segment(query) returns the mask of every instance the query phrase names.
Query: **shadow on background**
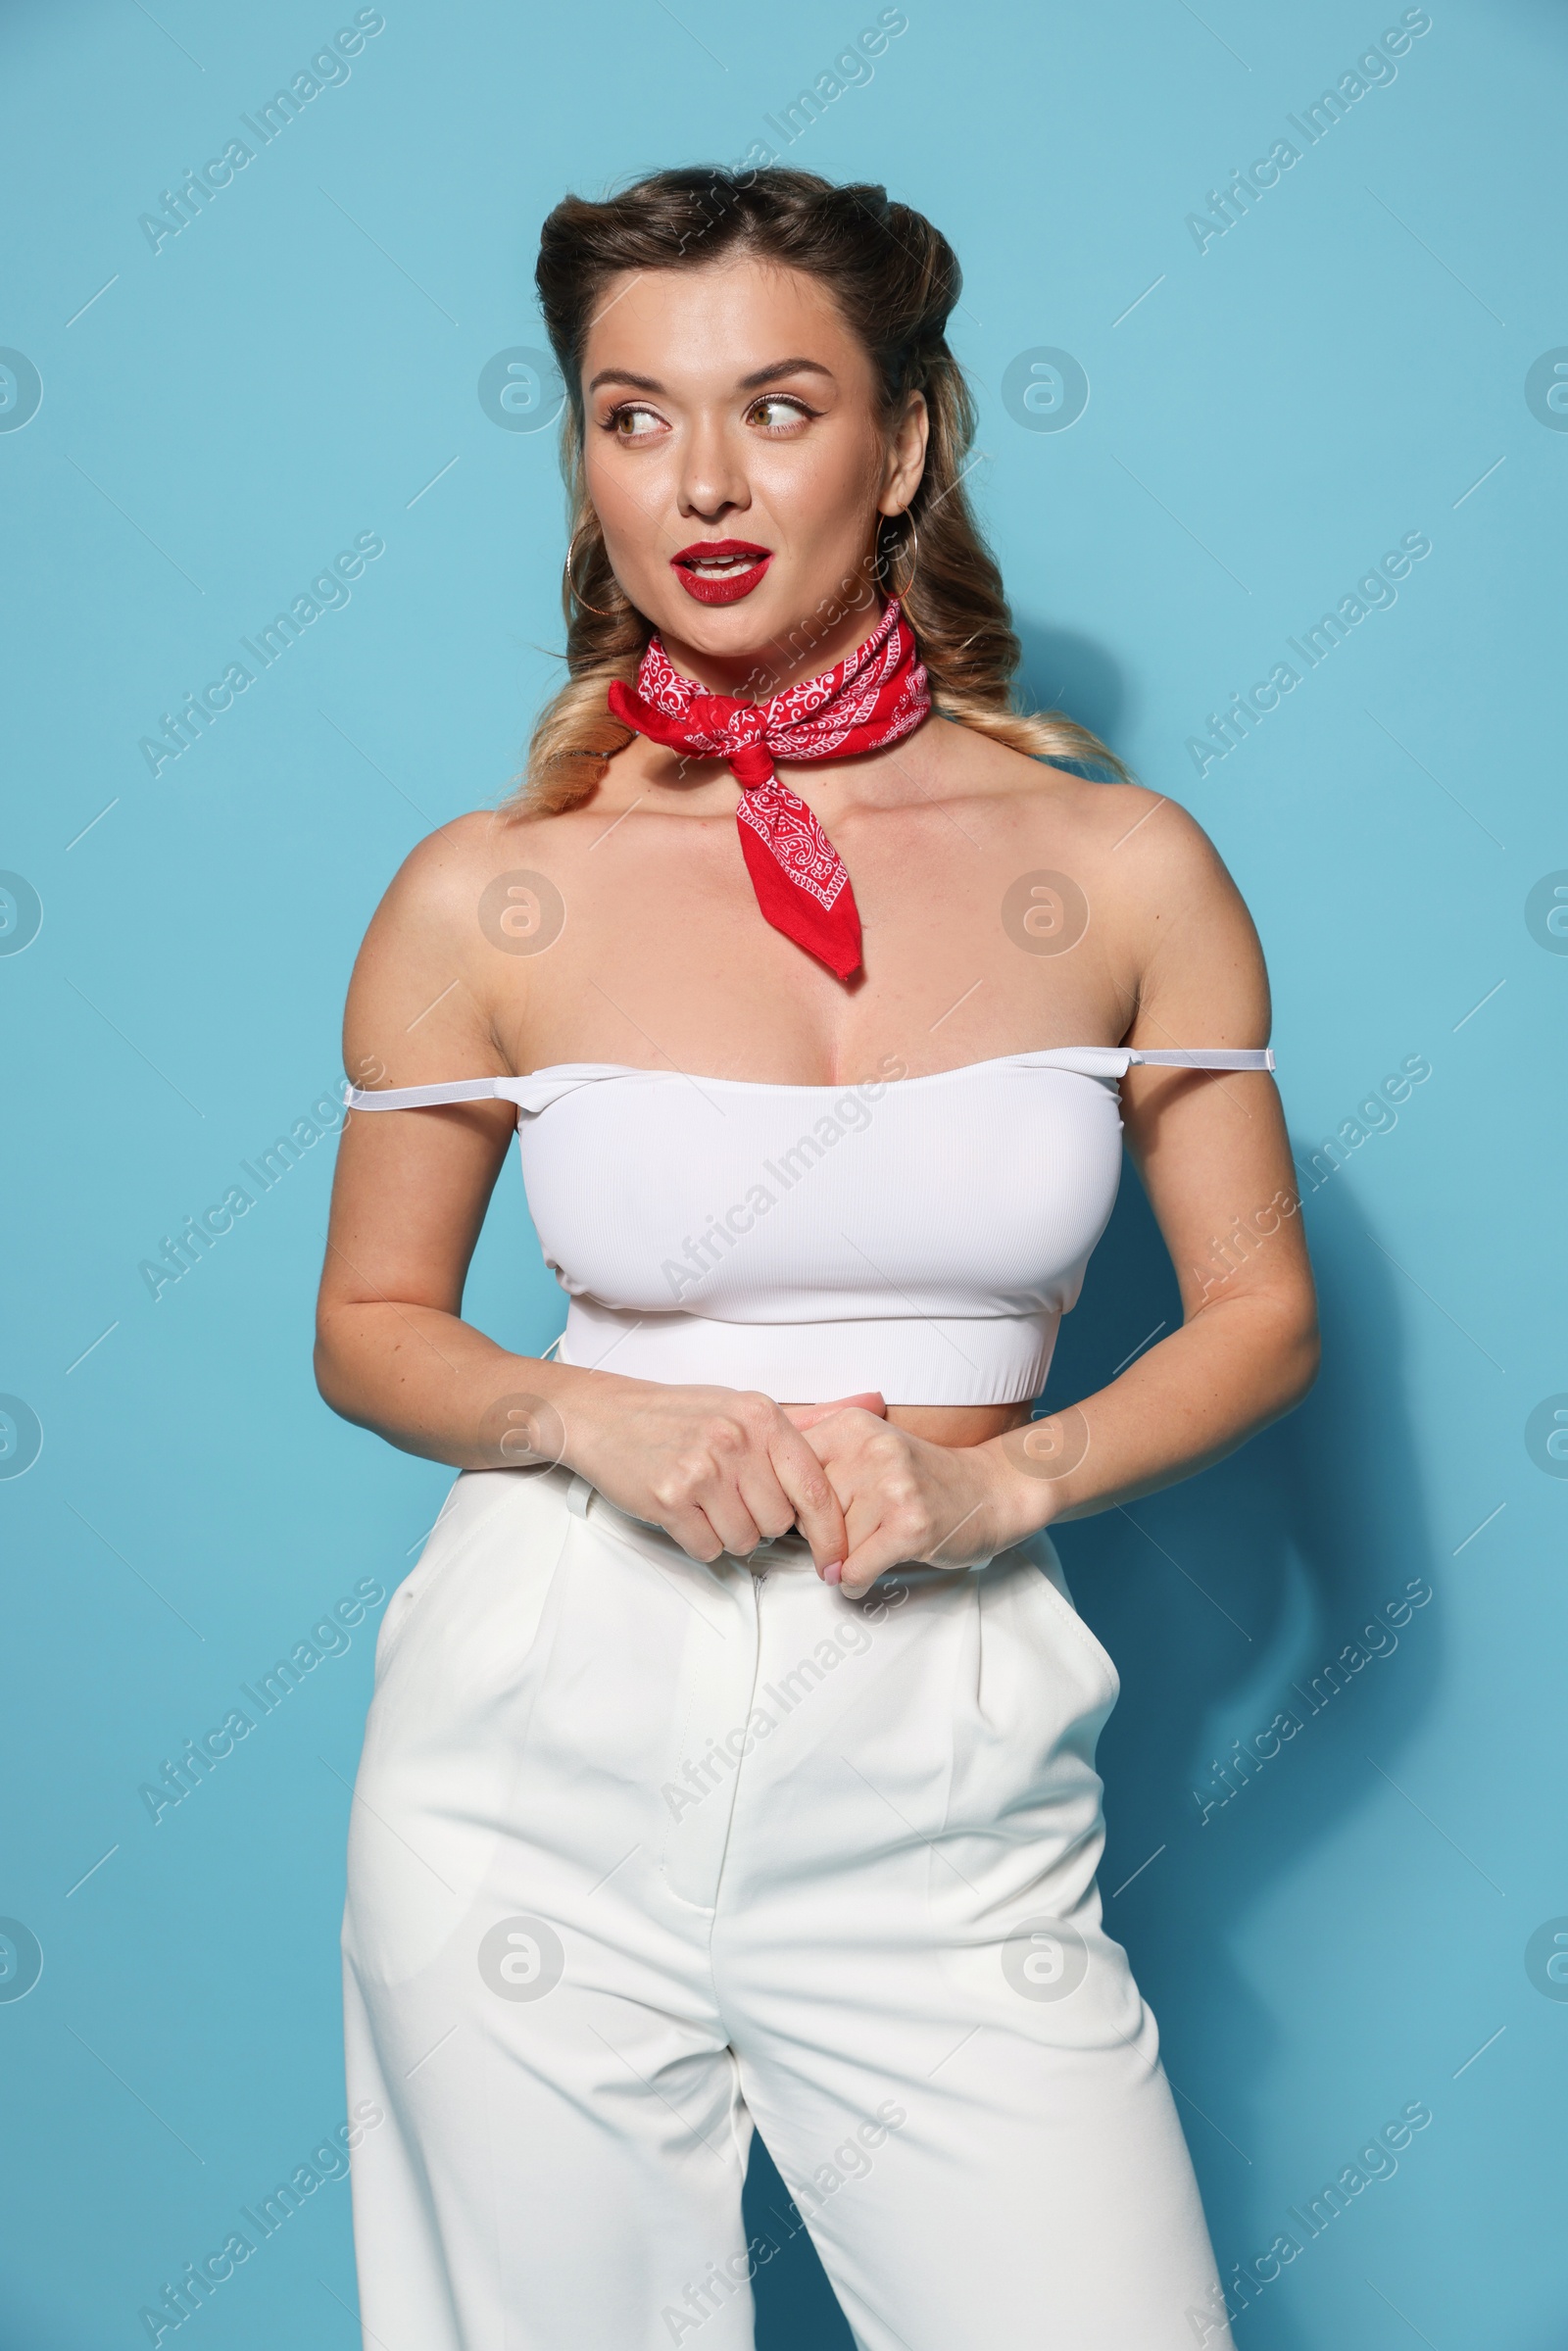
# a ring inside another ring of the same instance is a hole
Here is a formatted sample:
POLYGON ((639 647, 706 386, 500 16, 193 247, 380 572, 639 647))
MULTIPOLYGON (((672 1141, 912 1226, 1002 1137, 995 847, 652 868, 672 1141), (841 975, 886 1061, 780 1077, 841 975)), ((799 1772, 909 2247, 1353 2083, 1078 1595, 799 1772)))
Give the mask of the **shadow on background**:
MULTIPOLYGON (((1127 1946, 1142 1988, 1159 2020, 1163 2054, 1198 2169, 1222 2276, 1266 2248, 1288 2220, 1253 2193, 1278 2051, 1302 2021, 1278 2019, 1231 1959, 1250 1909, 1264 1907, 1314 1843, 1384 1788, 1366 1755, 1390 1761, 1426 1711, 1438 1680, 1437 1611, 1420 1611, 1396 1638, 1398 1649, 1348 1676, 1339 1693, 1312 1700, 1313 1678, 1433 1561, 1403 1392, 1400 1325, 1387 1261, 1368 1243, 1351 1181, 1343 1171, 1307 1195, 1304 1211, 1319 1290, 1325 1354, 1319 1382, 1302 1406, 1209 1471, 1139 1503, 1060 1528, 1058 1541, 1079 1606, 1118 1662, 1123 1693, 1100 1748, 1109 1834, 1101 1879, 1108 1930, 1127 1946), (1289 1705, 1303 1722, 1299 1732, 1205 1819, 1196 1791, 1225 1797, 1213 1766, 1289 1705)), ((1046 1396, 1053 1406, 1095 1390, 1159 1322, 1180 1326, 1176 1282, 1146 1196, 1129 1166, 1110 1225, 1093 1262, 1081 1305, 1066 1321, 1046 1396)), ((1270 2351, 1316 2351, 1264 2293, 1270 2351)), ((1352 1993, 1356 1955, 1346 1947, 1341 1984, 1323 1983, 1322 2032, 1352 1993)), ((1302 2179, 1296 2201, 1305 2203, 1323 2182, 1302 2179)))
MULTIPOLYGON (((1399 1324, 1386 1260, 1366 1243, 1363 1214, 1344 1172, 1308 1195, 1305 1211, 1321 1300, 1325 1368, 1304 1405, 1211 1470, 1138 1504, 1061 1527, 1057 1539, 1079 1606, 1118 1662, 1123 1695, 1100 1745, 1109 1835, 1101 1880, 1108 1930, 1128 1947, 1139 1982, 1159 2022, 1163 2054, 1197 2167, 1222 2276, 1266 2248, 1288 2220, 1253 2189, 1277 2054, 1302 2022, 1276 2018, 1232 1960, 1250 1909, 1267 1902, 1311 1847, 1383 1788, 1366 1754, 1390 1763, 1428 1706, 1439 1671, 1437 1611, 1418 1612, 1391 1655, 1369 1662, 1310 1714, 1312 1680, 1410 1580, 1427 1576, 1432 1557, 1402 1396, 1399 1324), (1212 1764, 1293 1704, 1302 1730, 1205 1822, 1194 1790, 1224 1797, 1212 1764), (1228 1725, 1216 1758, 1216 1717, 1228 1725)), ((1052 1409, 1102 1387, 1158 1325, 1179 1327, 1181 1305, 1163 1241, 1130 1165, 1077 1309, 1064 1323, 1045 1400, 1052 1409)), ((814 2351, 850 2351, 851 2337, 784 2186, 759 2140, 747 2187, 747 2231, 780 2248, 756 2278, 759 2351, 810 2342, 814 2351)), ((1318 2351, 1263 2290, 1270 2351, 1318 2351)), ((1347 1948, 1341 1984, 1323 1983, 1322 2032, 1352 1993, 1357 1956, 1347 1948)), ((1323 2182, 1298 2182, 1303 2204, 1323 2182)))
POLYGON ((1014 625, 1022 649, 1017 683, 1021 707, 1045 711, 1057 710, 1092 730, 1114 748, 1124 715, 1125 691, 1121 671, 1103 647, 1068 629, 1015 616, 1014 625))
POLYGON ((798 2211, 760 2135, 755 2140, 742 2205, 748 2245, 761 2241, 777 2249, 759 2269, 754 2283, 757 2351, 798 2351, 806 2344, 813 2351, 854 2351, 854 2339, 798 2211))

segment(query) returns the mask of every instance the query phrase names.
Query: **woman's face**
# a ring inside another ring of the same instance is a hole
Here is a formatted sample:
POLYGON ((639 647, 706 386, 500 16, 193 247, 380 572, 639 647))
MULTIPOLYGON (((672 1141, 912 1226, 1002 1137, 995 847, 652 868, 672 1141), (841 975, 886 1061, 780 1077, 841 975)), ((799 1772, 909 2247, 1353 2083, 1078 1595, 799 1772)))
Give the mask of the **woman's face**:
POLYGON ((925 402, 915 394, 889 441, 875 416, 872 362, 819 279, 742 258, 705 267, 623 273, 609 284, 587 340, 583 367, 585 474, 615 575, 631 603, 660 630, 673 661, 712 686, 762 694, 838 661, 871 630, 881 606, 870 569, 878 515, 902 514, 919 485, 926 436, 925 402))

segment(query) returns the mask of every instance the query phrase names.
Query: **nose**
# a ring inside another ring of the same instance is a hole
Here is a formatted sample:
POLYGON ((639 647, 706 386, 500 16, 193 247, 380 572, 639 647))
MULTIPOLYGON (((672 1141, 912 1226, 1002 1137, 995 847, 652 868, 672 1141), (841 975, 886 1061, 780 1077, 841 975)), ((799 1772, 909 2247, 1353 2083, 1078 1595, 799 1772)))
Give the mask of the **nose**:
POLYGON ((751 505, 743 451, 737 444, 725 418, 713 414, 695 416, 681 452, 677 498, 681 515, 710 525, 729 514, 743 512, 751 505))

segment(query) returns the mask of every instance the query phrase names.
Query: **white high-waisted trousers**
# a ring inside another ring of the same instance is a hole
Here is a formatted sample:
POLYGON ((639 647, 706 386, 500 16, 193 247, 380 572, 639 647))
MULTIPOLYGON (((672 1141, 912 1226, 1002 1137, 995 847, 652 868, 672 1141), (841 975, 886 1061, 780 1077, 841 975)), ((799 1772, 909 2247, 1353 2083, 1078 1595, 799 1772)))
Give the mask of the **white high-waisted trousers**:
POLYGON ((388 1604, 353 1817, 344 1936, 349 2100, 381 2110, 352 2156, 356 2245, 367 2351, 740 2351, 753 2343, 751 2278, 776 2240, 744 2235, 740 2195, 754 2123, 797 2202, 861 2351, 1187 2351, 1229 2344, 1200 2203, 1148 2010, 1102 1918, 1095 1874, 1103 1835, 1095 1742, 1119 1690, 1114 1665, 1072 1606, 1052 1543, 1042 1536, 969 1572, 902 1569, 856 1602, 818 1581, 799 1536, 707 1566, 561 1469, 464 1473, 417 1565, 388 1604))

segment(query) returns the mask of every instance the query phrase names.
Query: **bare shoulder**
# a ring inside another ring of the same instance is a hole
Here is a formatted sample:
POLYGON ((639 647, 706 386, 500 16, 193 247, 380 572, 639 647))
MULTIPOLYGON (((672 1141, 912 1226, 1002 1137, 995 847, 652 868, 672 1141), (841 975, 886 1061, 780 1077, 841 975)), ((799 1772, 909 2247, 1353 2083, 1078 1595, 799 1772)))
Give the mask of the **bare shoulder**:
POLYGON ((987 796, 1011 855, 1071 880, 1081 891, 1110 966, 1136 998, 1151 1033, 1134 1035, 1134 1043, 1162 1043, 1155 1004, 1183 1028, 1215 1023, 1249 1033, 1209 1041, 1260 1044, 1267 1035, 1267 985, 1261 949, 1248 908, 1212 839, 1181 804, 1143 786, 1090 780, 970 732, 950 747, 949 761, 970 794, 987 796))
POLYGON ((1081 785, 1072 805, 1087 856, 1099 863, 1108 884, 1153 912, 1173 901, 1212 905, 1239 893, 1213 842, 1193 815, 1175 801, 1138 785, 1096 783, 1081 785))
POLYGON ((542 829, 549 827, 551 819, 509 815, 505 810, 476 809, 449 821, 414 845, 388 885, 371 926, 372 936, 378 927, 440 936, 452 946, 474 921, 476 903, 493 879, 510 869, 528 866, 542 829))
POLYGON ((371 1065, 405 1084, 445 1077, 505 1073, 506 1063, 495 1052, 491 998, 496 957, 486 951, 496 932, 550 919, 540 833, 554 821, 478 808, 454 819, 415 844, 393 876, 368 925, 351 980, 345 1026, 346 1062, 353 1077, 371 1065))
POLYGON ((1089 779, 956 724, 940 738, 939 771, 956 796, 990 799, 1029 842, 1038 843, 1044 862, 1066 860, 1080 884, 1153 909, 1164 897, 1191 903, 1195 893, 1211 904, 1237 893, 1215 847, 1200 824, 1177 803, 1144 786, 1089 779))
POLYGON ((1092 820, 1095 851, 1086 860, 1088 894, 1103 910, 1107 926, 1120 939, 1136 983, 1139 1010, 1129 1041, 1138 1045, 1263 1045, 1269 1036, 1269 996, 1262 949, 1248 906, 1214 843, 1195 818, 1177 803, 1136 787, 1107 786, 1092 820))

